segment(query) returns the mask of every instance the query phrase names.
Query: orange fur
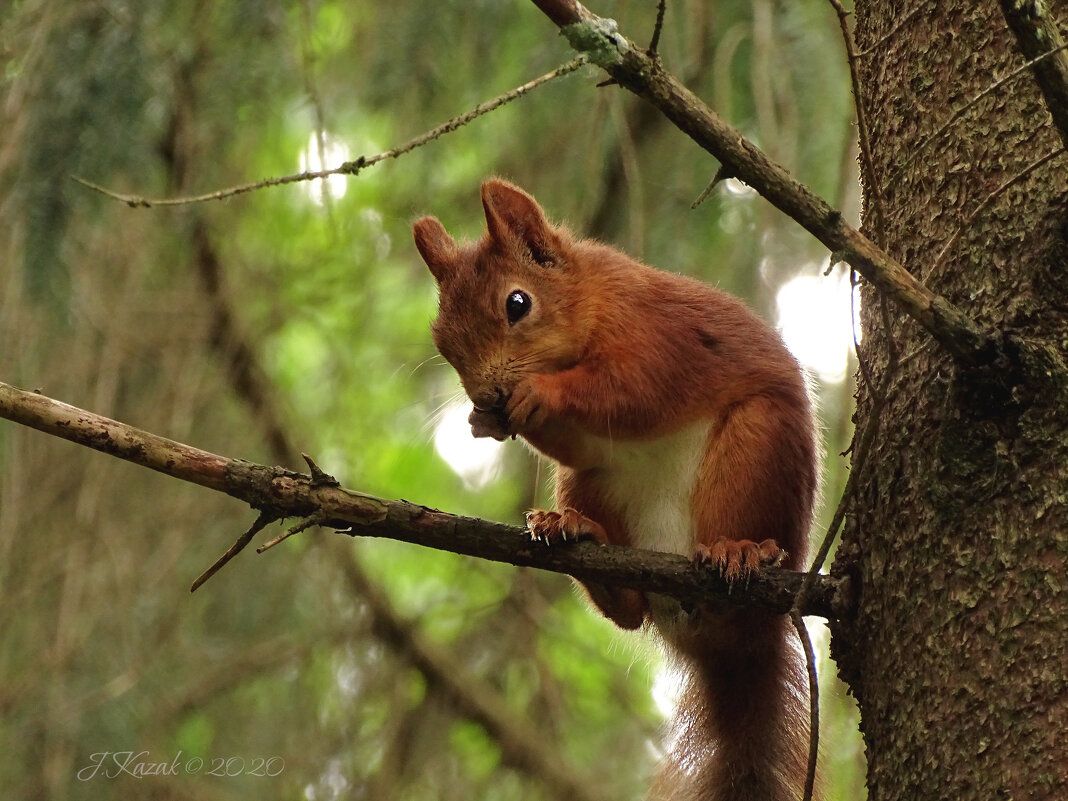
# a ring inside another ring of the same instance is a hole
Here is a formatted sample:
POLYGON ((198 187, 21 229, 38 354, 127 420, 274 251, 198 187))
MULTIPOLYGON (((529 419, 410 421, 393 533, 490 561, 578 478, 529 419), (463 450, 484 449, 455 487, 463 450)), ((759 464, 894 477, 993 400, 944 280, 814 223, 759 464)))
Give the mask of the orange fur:
MULTIPOLYGON (((456 369, 475 409, 470 418, 475 436, 520 436, 558 463, 557 504, 563 513, 532 513, 531 533, 549 542, 579 536, 625 545, 683 552, 736 578, 774 561, 801 568, 817 485, 817 445, 812 411, 800 369, 775 332, 734 297, 691 279, 649 268, 608 245, 577 239, 565 228, 550 224, 532 197, 503 181, 489 180, 481 187, 488 232, 475 244, 456 244, 435 218, 423 218, 414 225, 415 243, 440 287, 440 310, 432 328, 436 346, 456 369)), ((782 801, 794 797, 804 778, 807 731, 802 705, 803 669, 782 617, 714 604, 687 614, 672 601, 621 588, 588 586, 591 597, 604 614, 623 628, 636 628, 648 619, 657 627, 687 676, 687 687, 674 727, 668 764, 653 790, 653 797, 782 801)))

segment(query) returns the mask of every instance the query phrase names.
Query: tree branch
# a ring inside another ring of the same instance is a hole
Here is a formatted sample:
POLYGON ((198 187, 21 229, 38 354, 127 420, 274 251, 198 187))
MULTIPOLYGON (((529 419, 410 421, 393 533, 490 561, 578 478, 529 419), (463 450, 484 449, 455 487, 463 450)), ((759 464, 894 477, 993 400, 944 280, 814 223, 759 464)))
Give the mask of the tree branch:
POLYGON ((519 98, 545 83, 570 73, 587 63, 586 57, 580 56, 554 70, 481 104, 461 115, 453 118, 401 145, 374 155, 363 155, 332 168, 274 177, 197 195, 169 198, 150 199, 142 196, 120 193, 94 183, 78 176, 71 176, 74 181, 99 193, 133 207, 173 206, 227 199, 237 195, 270 187, 327 178, 336 175, 357 175, 363 170, 385 160, 397 158, 459 128, 513 100, 519 98))
MULTIPOLYGON (((389 538, 485 559, 568 574, 580 580, 629 587, 674 597, 691 610, 710 598, 781 613, 789 611, 806 574, 769 568, 742 584, 731 585, 716 572, 697 566, 685 557, 625 547, 578 543, 564 547, 550 547, 532 542, 525 528, 449 514, 401 500, 384 500, 294 471, 224 457, 155 435, 32 392, 0 383, 0 417, 4 418, 242 500, 259 511, 282 517, 321 517, 325 526, 338 528, 351 535, 389 538)), ((836 620, 848 613, 851 602, 846 584, 821 575, 815 579, 801 612, 836 620)))
POLYGON ((995 332, 985 329, 944 298, 935 294, 888 254, 843 220, 842 215, 771 159, 714 112, 648 54, 617 32, 615 21, 598 17, 576 0, 532 0, 557 25, 575 50, 585 53, 617 83, 652 103, 683 132, 723 163, 731 175, 744 181, 816 237, 840 260, 844 260, 916 320, 958 361, 971 365, 989 364, 998 354, 999 339, 995 332))
POLYGON ((1068 148, 1068 55, 1064 50, 1065 43, 1055 22, 1049 14, 1045 3, 1040 0, 1000 0, 1001 9, 1010 29, 1016 38, 1024 58, 1033 61, 1034 75, 1063 144, 1068 148), (1040 58, 1052 51, 1049 58, 1040 58))

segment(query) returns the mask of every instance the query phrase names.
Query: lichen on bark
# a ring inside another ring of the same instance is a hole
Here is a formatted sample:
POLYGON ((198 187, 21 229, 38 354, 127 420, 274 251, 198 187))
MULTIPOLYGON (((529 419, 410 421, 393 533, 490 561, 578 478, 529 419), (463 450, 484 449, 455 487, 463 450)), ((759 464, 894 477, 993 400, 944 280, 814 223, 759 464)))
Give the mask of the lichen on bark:
POLYGON ((608 18, 595 18, 562 26, 560 30, 574 49, 588 54, 592 62, 605 69, 621 64, 627 48, 627 43, 624 37, 619 33, 616 21, 608 18))

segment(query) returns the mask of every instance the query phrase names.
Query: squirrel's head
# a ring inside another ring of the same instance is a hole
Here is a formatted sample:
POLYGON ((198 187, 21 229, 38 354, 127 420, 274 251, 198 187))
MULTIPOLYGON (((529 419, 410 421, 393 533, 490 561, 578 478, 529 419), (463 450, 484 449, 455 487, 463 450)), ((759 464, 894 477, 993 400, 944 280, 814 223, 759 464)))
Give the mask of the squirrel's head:
POLYGON ((500 410, 516 385, 528 374, 556 372, 578 363, 585 345, 584 310, 578 295, 571 236, 565 229, 551 225, 535 200, 524 191, 502 180, 486 180, 481 191, 488 231, 476 244, 458 244, 435 217, 423 217, 414 223, 415 244, 439 286, 439 314, 431 328, 436 347, 459 374, 465 390, 477 408, 486 411, 500 410))

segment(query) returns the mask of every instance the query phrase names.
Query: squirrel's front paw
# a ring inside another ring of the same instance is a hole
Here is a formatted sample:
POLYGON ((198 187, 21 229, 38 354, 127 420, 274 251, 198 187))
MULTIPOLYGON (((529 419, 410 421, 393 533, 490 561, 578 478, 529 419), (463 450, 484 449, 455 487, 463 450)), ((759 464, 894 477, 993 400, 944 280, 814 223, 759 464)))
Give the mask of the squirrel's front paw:
POLYGON ((550 545, 571 540, 591 539, 603 544, 607 543, 607 535, 604 528, 598 523, 580 513, 575 508, 567 507, 561 512, 546 510, 531 510, 526 514, 527 524, 532 540, 550 545))
POLYGON ((544 394, 535 383, 534 378, 528 378, 517 385, 512 392, 504 408, 504 412, 510 434, 521 434, 528 431, 540 428, 545 422, 548 412, 548 408, 544 394))
POLYGON ((699 564, 707 565, 719 569, 727 580, 732 582, 736 579, 746 577, 759 571, 762 567, 779 565, 786 556, 786 552, 781 549, 773 539, 767 539, 759 543, 749 540, 735 540, 719 539, 710 546, 699 544, 695 549, 693 560, 699 564))

